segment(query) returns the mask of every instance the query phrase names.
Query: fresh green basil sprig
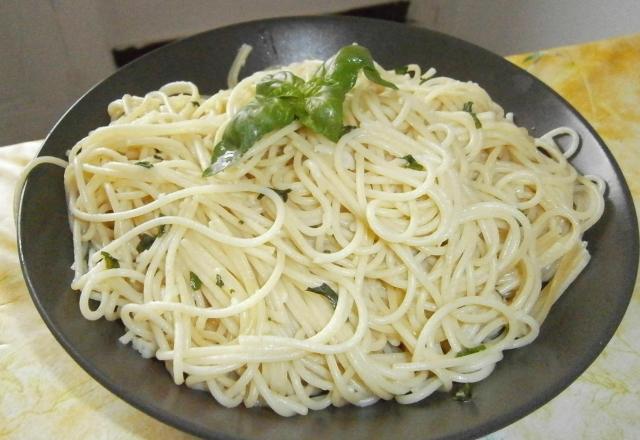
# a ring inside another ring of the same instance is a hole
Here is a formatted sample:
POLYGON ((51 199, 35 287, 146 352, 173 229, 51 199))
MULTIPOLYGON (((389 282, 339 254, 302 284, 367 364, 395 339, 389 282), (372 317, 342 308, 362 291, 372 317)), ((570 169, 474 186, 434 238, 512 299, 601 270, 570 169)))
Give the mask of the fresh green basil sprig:
POLYGON ((263 136, 298 120, 305 126, 335 142, 349 130, 343 126, 343 105, 346 95, 354 86, 360 71, 370 80, 382 86, 397 89, 394 84, 383 79, 376 69, 369 50, 359 45, 350 45, 342 48, 331 58, 322 65, 310 80, 306 81, 290 72, 282 71, 267 75, 256 85, 256 97, 234 115, 226 127, 221 140, 215 146, 212 154, 211 165, 202 172, 205 177, 217 174, 246 152, 263 136))

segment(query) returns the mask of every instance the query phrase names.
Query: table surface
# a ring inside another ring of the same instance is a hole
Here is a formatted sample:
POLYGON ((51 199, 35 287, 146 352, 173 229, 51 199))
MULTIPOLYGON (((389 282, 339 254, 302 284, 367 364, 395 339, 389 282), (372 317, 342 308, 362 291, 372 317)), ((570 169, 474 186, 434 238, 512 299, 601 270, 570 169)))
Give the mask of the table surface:
MULTIPOLYGON (((98 438, 121 439, 146 438, 191 438, 189 436, 161 423, 130 406, 102 387, 78 366, 55 340, 38 314, 29 297, 18 262, 12 207, 13 190, 20 171, 37 152, 42 140, 0 148, 0 438, 22 439, 51 438, 98 438)), ((637 207, 640 199, 640 34, 620 38, 508 57, 511 62, 525 69, 552 87, 580 111, 604 139, 620 165, 630 187, 637 207)), ((486 437, 491 440, 513 438, 617 439, 640 438, 640 294, 637 282, 631 303, 617 332, 598 359, 570 386, 553 400, 523 419, 486 437)))

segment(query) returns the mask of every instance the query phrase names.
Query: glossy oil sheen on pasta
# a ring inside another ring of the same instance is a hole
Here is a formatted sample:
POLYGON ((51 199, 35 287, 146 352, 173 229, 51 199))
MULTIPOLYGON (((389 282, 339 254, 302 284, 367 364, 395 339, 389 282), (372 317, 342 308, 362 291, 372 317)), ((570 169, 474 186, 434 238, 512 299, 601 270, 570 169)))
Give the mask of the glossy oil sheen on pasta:
MULTIPOLYGON (((75 252, 73 288, 80 291, 80 310, 87 319, 121 319, 127 330, 121 339, 146 356, 164 361, 175 382, 208 391, 225 407, 267 405, 284 417, 345 403, 368 405, 384 398, 410 404, 457 383, 472 383, 488 377, 505 351, 532 343, 552 305, 590 260, 582 235, 602 215, 604 184, 596 177, 580 175, 566 160, 578 147, 577 134, 564 127, 535 140, 478 86, 445 78, 411 64, 407 73, 382 72, 399 90, 377 86, 361 75, 345 102, 345 124, 356 127, 334 143, 295 122, 262 138, 240 161, 213 177, 201 177, 229 118, 253 98, 256 82, 268 72, 257 72, 231 88, 205 98, 194 84, 176 81, 142 97, 125 96, 109 105, 110 125, 96 129, 71 149, 65 175, 75 252), (324 296, 306 289, 325 285, 338 294, 336 307, 324 296), (564 153, 553 140, 561 134, 570 137, 564 153)), ((286 67, 306 80, 317 70, 320 61, 307 61, 286 67)))

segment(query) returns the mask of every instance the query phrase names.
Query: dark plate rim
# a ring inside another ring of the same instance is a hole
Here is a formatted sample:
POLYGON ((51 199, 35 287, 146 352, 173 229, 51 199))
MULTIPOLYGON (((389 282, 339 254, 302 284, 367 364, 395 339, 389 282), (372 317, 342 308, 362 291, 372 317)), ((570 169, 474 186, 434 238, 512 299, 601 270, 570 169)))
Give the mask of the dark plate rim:
MULTIPOLYGON (((637 215, 634 202, 628 185, 620 167, 604 141, 592 126, 568 101, 549 86, 527 71, 520 68, 503 57, 468 41, 447 34, 422 27, 379 19, 347 16, 311 15, 294 16, 252 20, 207 30, 175 41, 152 51, 131 62, 99 81, 74 102, 57 121, 46 137, 36 157, 38 157, 52 134, 75 106, 104 82, 115 75, 120 75, 140 63, 144 63, 149 56, 166 47, 177 45, 193 38, 198 38, 210 32, 251 25, 294 22, 334 23, 339 22, 356 22, 425 31, 442 36, 447 39, 469 45, 475 50, 491 57, 496 57, 518 70, 550 93, 581 122, 607 157, 617 178, 621 184, 623 203, 628 207, 633 223, 630 239, 634 252, 629 256, 635 263, 635 271, 628 286, 619 289, 617 294, 623 301, 618 302, 601 340, 594 340, 585 355, 576 362, 568 374, 556 378, 553 384, 540 392, 531 400, 473 428, 462 429, 455 433, 437 438, 441 440, 478 437, 494 432, 526 416, 550 401, 573 383, 598 357, 611 339, 622 320, 630 302, 638 271, 639 251, 639 236, 637 215)), ((23 275, 32 300, 41 317, 55 338, 78 365, 102 386, 135 408, 170 426, 191 434, 201 437, 229 440, 240 440, 243 438, 216 433, 214 438, 210 430, 193 425, 186 420, 166 411, 145 399, 111 381, 104 375, 68 341, 52 322, 31 281, 22 244, 22 197, 28 178, 20 192, 16 226, 19 260, 23 275)))

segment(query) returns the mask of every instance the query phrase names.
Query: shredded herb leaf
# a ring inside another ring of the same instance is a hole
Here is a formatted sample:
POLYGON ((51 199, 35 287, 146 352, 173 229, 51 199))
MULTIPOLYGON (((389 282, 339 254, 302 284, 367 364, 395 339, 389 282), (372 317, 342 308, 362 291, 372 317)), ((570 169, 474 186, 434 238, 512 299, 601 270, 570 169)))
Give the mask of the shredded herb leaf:
POLYGON ((138 236, 140 240, 137 246, 136 245, 136 250, 140 253, 144 251, 149 249, 153 244, 156 238, 148 234, 142 234, 138 236))
POLYGON ((106 269, 110 269, 119 268, 120 266, 118 259, 114 258, 113 256, 108 253, 102 250, 101 254, 103 257, 103 261, 104 259, 106 269))
POLYGON ((147 161, 139 161, 134 164, 148 169, 149 169, 153 167, 153 164, 147 161))
POLYGON ((398 67, 394 69, 394 72, 397 74, 402 75, 409 74, 411 78, 413 78, 415 74, 415 72, 409 70, 409 66, 401 66, 403 67, 398 67))
POLYGON ((486 349, 486 346, 483 344, 478 345, 478 346, 470 348, 466 348, 457 353, 456 356, 457 358, 480 352, 486 349))
POLYGON ((408 66, 402 66, 394 69, 394 71, 396 74, 403 75, 408 73, 408 66))
MULTIPOLYGON (((288 194, 293 190, 291 189, 285 189, 281 190, 276 188, 270 188, 280 196, 284 202, 287 202, 288 198, 288 194)), ((264 193, 260 193, 256 199, 260 200, 264 197, 264 193)))
POLYGON ((330 286, 323 282, 320 286, 316 287, 310 287, 305 290, 322 295, 328 299, 334 309, 336 308, 338 300, 338 295, 330 286))
POLYGON ((343 135, 347 134, 348 133, 357 128, 356 126, 348 125, 347 125, 343 127, 343 135))
POLYGON ((192 290, 199 290, 202 286, 202 282, 200 278, 193 272, 190 272, 190 286, 192 290))
POLYGON ((216 274, 216 285, 219 287, 223 287, 224 285, 224 283, 220 274, 216 274))
POLYGON ((406 167, 414 170, 423 171, 425 170, 424 166, 417 162, 415 158, 411 155, 407 155, 402 158, 403 159, 408 163, 404 166, 406 167))
POLYGON ((156 154, 154 154, 153 157, 158 160, 163 160, 163 159, 160 155, 156 154))
POLYGON ((472 109, 473 105, 473 101, 467 101, 463 106, 463 111, 468 112, 472 117, 474 121, 475 125, 476 128, 480 128, 482 127, 482 123, 481 122, 478 118, 475 112, 474 113, 472 109))
MULTIPOLYGON (((165 234, 165 233, 167 229, 167 225, 165 224, 163 224, 158 227, 158 232, 156 236, 156 238, 158 238, 165 234)), ((164 214, 160 213, 157 218, 164 217, 164 214)))
POLYGON ((472 400, 472 387, 471 383, 465 383, 463 384, 454 384, 454 388, 452 390, 453 399, 459 401, 463 402, 467 402, 472 400))
POLYGON ((293 190, 291 189, 287 189, 281 190, 274 188, 272 188, 282 199, 285 202, 287 202, 288 198, 288 194, 293 190))
POLYGON ((196 101, 191 101, 191 104, 195 106, 195 107, 199 107, 200 105, 200 103, 196 101))

